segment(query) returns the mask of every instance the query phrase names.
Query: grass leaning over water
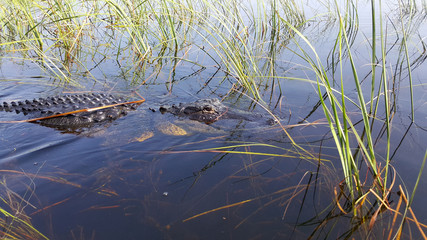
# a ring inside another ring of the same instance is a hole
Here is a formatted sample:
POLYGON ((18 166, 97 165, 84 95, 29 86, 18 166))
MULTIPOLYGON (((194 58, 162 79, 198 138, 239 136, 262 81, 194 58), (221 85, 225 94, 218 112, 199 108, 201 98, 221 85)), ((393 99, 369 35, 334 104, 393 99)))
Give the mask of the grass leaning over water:
MULTIPOLYGON (((94 78, 91 73, 99 64, 110 59, 116 61, 125 75, 131 72, 132 80, 140 78, 144 81, 146 69, 151 66, 159 73, 165 60, 171 60, 173 70, 181 60, 197 65, 194 60, 179 56, 195 50, 213 61, 216 68, 225 73, 226 78, 233 80, 237 89, 262 102, 266 98, 263 90, 274 84, 269 80, 295 79, 315 84, 320 104, 327 120, 340 158, 345 185, 336 192, 334 210, 353 213, 354 217, 363 216, 357 223, 364 223, 369 219, 374 219, 387 203, 395 180, 390 162, 390 147, 393 112, 391 95, 398 90, 389 83, 399 74, 396 70, 392 77, 387 66, 387 34, 383 24, 387 21, 382 12, 381 2, 371 1, 372 28, 371 47, 371 71, 370 91, 364 90, 353 54, 353 47, 359 28, 357 7, 355 1, 329 2, 332 19, 336 19, 336 35, 331 64, 332 73, 322 63, 326 61, 317 54, 314 45, 303 31, 312 23, 312 19, 306 20, 304 9, 295 1, 256 1, 256 10, 240 2, 226 0, 218 1, 183 1, 179 0, 145 1, 140 2, 111 0, 90 2, 69 0, 65 1, 18 1, 10 0, 0 6, 2 59, 36 63, 48 77, 67 85, 80 85, 75 77, 94 78), (291 53, 294 45, 299 51, 292 52, 303 59, 307 65, 304 69, 313 70, 316 80, 282 76, 283 72, 277 66, 282 53, 291 53), (379 123, 386 131, 386 151, 379 153, 375 148, 374 127, 379 123), (351 68, 353 84, 357 98, 352 100, 346 86, 345 68, 351 68), (363 167, 369 168, 369 182, 364 182, 360 172, 363 167), (359 210, 377 206, 375 213, 359 210), (358 119, 353 119, 354 108, 358 109, 358 119), (378 112, 384 112, 384 116, 380 119, 378 112), (377 55, 377 46, 382 54, 377 55), (12 53, 20 53, 19 58, 12 53)), ((409 75, 412 121, 415 121, 411 68, 417 61, 411 63, 408 44, 411 27, 415 7, 410 4, 398 8, 402 26, 401 48, 404 56, 400 63, 409 75)), ((295 153, 307 159, 312 158, 295 144, 295 153)), ((415 195, 406 193, 412 200, 415 195)), ((402 220, 398 226, 404 225, 402 220)))
POLYGON ((22 196, 19 195, 7 187, 6 180, 4 176, 0 184, 1 187, 0 198, 2 206, 7 206, 8 210, 6 207, 0 207, 0 239, 14 239, 18 240, 23 239, 49 239, 34 228, 31 222, 31 218, 25 213, 25 207, 32 206, 29 202, 32 195, 32 191, 35 191, 31 187, 35 188, 33 183, 27 188, 27 192, 22 196))
MULTIPOLYGON (((376 6, 377 2, 371 0, 372 22, 372 63, 372 88, 370 102, 371 110, 368 111, 364 93, 362 89, 356 65, 352 55, 352 43, 348 35, 349 31, 347 26, 357 24, 349 21, 348 15, 340 12, 339 5, 336 1, 336 12, 339 24, 339 30, 336 43, 340 76, 339 89, 334 88, 336 80, 331 81, 315 49, 304 34, 283 20, 302 40, 312 51, 311 55, 300 43, 296 42, 302 57, 311 67, 317 78, 317 88, 319 97, 340 157, 346 184, 346 189, 342 188, 339 194, 341 196, 349 193, 347 206, 351 206, 354 216, 365 214, 359 209, 373 207, 376 202, 381 202, 377 208, 374 215, 362 217, 370 220, 370 227, 376 221, 377 215, 383 206, 389 208, 390 195, 393 190, 396 175, 391 176, 390 154, 391 124, 393 117, 390 106, 392 105, 389 95, 393 91, 388 84, 390 80, 387 73, 386 58, 387 60, 385 34, 383 24, 383 17, 381 1, 378 2, 379 9, 380 37, 381 52, 379 66, 377 62, 376 49, 377 36, 376 31, 376 6), (383 110, 385 115, 383 120, 386 131, 386 148, 383 169, 374 146, 374 140, 372 136, 374 121, 378 121, 376 114, 379 110, 379 104, 381 97, 384 104, 383 110), (349 61, 353 74, 354 84, 358 98, 358 103, 348 100, 344 91, 343 61, 349 61), (356 105, 360 112, 363 124, 363 131, 358 131, 347 112, 347 107, 349 103, 356 105), (364 184, 361 179, 359 169, 362 163, 366 163, 372 179, 371 186, 364 184), (381 67, 380 81, 376 82, 376 67, 381 67), (374 195, 373 202, 366 199, 369 195, 374 195), (374 95, 374 88, 378 89, 378 94, 374 95), (377 103, 373 105, 375 98, 377 103)), ((402 44, 405 52, 411 97, 411 109, 412 119, 414 122, 413 93, 412 86, 411 67, 407 45, 407 33, 402 26, 402 44)), ((403 225, 407 217, 403 217, 398 227, 395 237, 400 238, 403 225)), ((422 237, 427 238, 423 230, 414 217, 422 237)), ((425 161, 425 157, 417 179, 419 183, 425 161)), ((404 216, 412 203, 405 200, 406 206, 404 216)), ((337 202, 340 211, 346 213, 340 205, 338 197, 337 202)), ((411 198, 412 200, 418 184, 415 184, 411 198)), ((393 230, 391 229, 389 239, 393 230)), ((356 25, 349 28, 356 28, 356 25)))

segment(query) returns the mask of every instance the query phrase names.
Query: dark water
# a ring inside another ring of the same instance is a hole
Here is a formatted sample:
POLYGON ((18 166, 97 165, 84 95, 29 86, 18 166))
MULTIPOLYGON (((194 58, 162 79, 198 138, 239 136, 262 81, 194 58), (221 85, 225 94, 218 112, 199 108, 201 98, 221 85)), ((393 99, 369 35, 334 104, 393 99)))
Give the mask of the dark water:
MULTIPOLYGON (((277 208, 277 204, 286 200, 293 190, 269 195, 288 186, 296 185, 305 171, 315 170, 316 165, 297 158, 261 156, 219 152, 192 152, 197 150, 228 146, 234 151, 297 155, 286 151, 291 145, 285 134, 278 129, 272 129, 267 125, 247 130, 243 121, 227 120, 209 125, 207 130, 190 132, 188 136, 169 136, 161 133, 156 127, 159 122, 176 121, 175 117, 150 111, 147 106, 158 106, 158 103, 150 103, 150 99, 156 99, 156 95, 144 95, 148 100, 135 111, 111 123, 103 125, 93 133, 89 131, 80 135, 62 133, 57 130, 30 123, 1 124, 1 163, 4 176, 8 187, 19 193, 25 193, 27 183, 32 186, 32 195, 27 200, 35 203, 36 209, 26 208, 36 228, 48 236, 58 239, 69 239, 72 233, 79 235, 82 230, 84 236, 94 236, 98 239, 139 239, 143 236, 149 239, 172 238, 200 238, 246 236, 261 234, 267 236, 276 233, 262 232, 252 227, 261 223, 282 228, 290 223, 280 220, 284 206, 277 208), (239 207, 218 211, 184 223, 183 220, 201 212, 248 199, 255 199, 239 207), (259 146, 237 147, 247 142, 273 144, 281 149, 259 146), (149 131, 155 132, 153 137, 141 143, 134 139, 149 131), (266 215, 264 207, 269 211, 279 210, 273 220, 266 215), (272 200, 276 202, 271 210, 262 206, 272 200), (233 228, 242 221, 241 228, 233 228)), ((10 100, 29 94, 27 87, 10 84, 4 91, 3 99, 10 100)), ((14 113, 1 112, 2 119, 9 120, 23 117, 14 113)), ((33 96, 42 96, 48 93, 41 91, 33 96)), ((172 101, 168 95, 164 101, 172 101)), ((299 131, 293 136, 302 135, 299 131)))
MULTIPOLYGON (((92 72, 99 81, 95 82, 76 73, 76 78, 80 79, 82 87, 60 87, 49 78, 39 78, 43 73, 39 68, 27 62, 5 62, 0 66, 2 79, 20 79, 20 81, 1 81, 0 101, 29 99, 80 91, 106 91, 129 95, 134 89, 147 100, 137 110, 120 119, 79 135, 67 133, 30 123, 0 124, 0 167, 4 187, 20 195, 26 201, 19 201, 35 228, 51 239, 306 239, 311 235, 334 239, 345 236, 347 232, 355 232, 353 236, 383 237, 393 215, 387 212, 379 216, 379 222, 372 231, 363 228, 351 230, 358 222, 338 213, 329 219, 323 211, 334 199, 334 193, 343 177, 338 156, 328 126, 321 124, 288 128, 288 134, 308 152, 296 148, 283 130, 242 121, 224 120, 214 123, 206 130, 201 126, 188 130, 189 134, 184 136, 164 135, 158 128, 159 123, 169 122, 178 124, 180 119, 149 110, 165 104, 193 101, 200 98, 225 96, 231 87, 232 79, 214 67, 200 68, 186 62, 173 66, 173 62, 165 60, 163 68, 156 77, 141 85, 131 80, 140 73, 123 74, 116 62, 107 60, 92 72), (141 142, 135 139, 148 132, 153 132, 153 137, 141 142), (210 210, 216 210, 193 219, 188 218, 210 210), (306 159, 310 153, 313 159, 306 159)), ((400 176, 396 184, 403 184, 412 191, 426 149, 427 133, 427 97, 424 61, 413 69, 416 122, 411 124, 409 93, 407 75, 395 80, 391 150, 392 164, 400 176)), ((282 124, 289 125, 304 122, 322 122, 324 117, 314 85, 294 80, 281 80, 276 85, 270 84, 262 94, 268 108, 281 118, 282 124)), ((314 75, 298 65, 303 62, 285 51, 280 56, 283 62, 292 61, 279 66, 285 76, 315 79, 314 75)), ((267 112, 249 98, 237 92, 227 96, 224 101, 230 106, 268 116, 267 112)), ((420 222, 427 223, 427 213, 422 202, 427 195, 427 176, 423 173, 412 208, 420 222)), ((362 34, 356 38, 356 60, 360 77, 370 73, 369 56, 362 34)), ((385 134, 380 120, 372 126, 378 158, 383 159, 385 155, 385 134)), ((316 44, 322 59, 328 59, 330 46, 330 32, 314 31, 306 33, 322 36, 316 44)), ((345 89, 347 96, 356 99, 349 67, 345 89)), ((0 119, 5 122, 25 118, 13 113, 0 112, 0 119)), ((353 123, 362 119, 354 107, 348 107, 354 110, 353 123)), ((370 19, 361 12, 362 28, 370 19)), ((389 202, 395 205, 398 199, 395 190, 389 202)), ((391 47, 390 55, 398 58, 399 50, 391 47)), ((198 61, 200 53, 188 56, 189 60, 198 61)), ((425 23, 419 26, 419 33, 425 33, 425 23)), ((215 64, 208 59, 202 64, 209 66, 215 64)), ((415 237, 420 235, 412 229, 415 237)), ((361 172, 368 170, 363 166, 361 172)))

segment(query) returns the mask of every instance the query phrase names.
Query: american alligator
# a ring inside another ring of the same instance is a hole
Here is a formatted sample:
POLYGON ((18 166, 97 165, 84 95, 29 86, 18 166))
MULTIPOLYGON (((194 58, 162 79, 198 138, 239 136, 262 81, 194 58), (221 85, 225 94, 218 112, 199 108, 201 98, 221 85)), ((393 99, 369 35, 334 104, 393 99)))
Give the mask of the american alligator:
MULTIPOLYGON (((75 95, 66 95, 53 97, 41 98, 32 100, 5 102, 0 105, 0 111, 21 113, 27 116, 31 120, 26 121, 35 123, 57 129, 67 133, 74 133, 79 134, 87 129, 103 123, 113 121, 127 114, 128 112, 136 109, 142 101, 127 102, 124 98, 108 94, 77 94, 75 95)), ((202 99, 189 103, 181 103, 178 105, 166 106, 162 106, 158 109, 163 113, 171 113, 177 116, 209 124, 221 119, 234 119, 260 123, 262 121, 271 126, 274 122, 271 118, 265 118, 260 114, 228 107, 215 98, 211 99, 202 99)))
POLYGON ((221 119, 232 119, 243 120, 252 122, 257 121, 261 121, 265 120, 266 125, 270 125, 274 124, 274 120, 270 118, 264 118, 262 114, 250 112, 229 107, 223 104, 220 100, 216 98, 210 99, 201 99, 194 102, 188 103, 181 103, 177 106, 178 105, 166 106, 161 106, 159 110, 163 113, 170 113, 179 117, 183 117, 202 122, 209 124, 217 121, 221 119))
POLYGON ((0 111, 21 113, 30 117, 30 122, 34 122, 46 126, 59 129, 67 129, 72 130, 91 126, 99 122, 112 121, 117 119, 125 115, 131 110, 135 110, 142 101, 135 101, 138 103, 127 103, 123 98, 108 94, 77 94, 75 95, 66 95, 53 97, 41 98, 32 100, 5 102, 0 105, 0 111))

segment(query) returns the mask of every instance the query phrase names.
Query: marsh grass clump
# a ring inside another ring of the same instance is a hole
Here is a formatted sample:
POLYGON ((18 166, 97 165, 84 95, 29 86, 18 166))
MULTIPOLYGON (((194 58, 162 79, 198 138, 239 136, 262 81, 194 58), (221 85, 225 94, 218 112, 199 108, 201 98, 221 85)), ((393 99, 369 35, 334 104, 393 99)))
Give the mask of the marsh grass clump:
MULTIPOLYGON (((89 77, 96 81, 96 77, 90 72, 110 59, 119 62, 122 67, 129 68, 128 72, 143 72, 153 63, 167 59, 177 59, 191 62, 198 66, 190 57, 183 58, 178 54, 186 54, 192 48, 211 59, 221 71, 233 78, 243 91, 248 91, 260 100, 259 90, 264 77, 273 75, 275 70, 276 53, 283 49, 292 37, 288 27, 279 20, 279 15, 297 28, 302 27, 305 19, 302 7, 294 1, 257 1, 256 6, 234 1, 199 1, 195 2, 176 0, 134 2, 124 1, 60 1, 51 0, 43 2, 23 1, 18 2, 8 1, 0 10, 1 21, 3 30, 0 36, 3 40, 1 46, 4 59, 18 57, 25 62, 34 62, 50 77, 67 84, 79 85, 78 81, 72 80, 79 76, 89 77)), ((175 65, 180 61, 171 61, 175 65)))
MULTIPOLYGON (((363 221, 369 221, 370 229, 375 222, 379 213, 385 208, 394 212, 398 215, 406 216, 406 212, 412 200, 406 200, 406 209, 391 209, 389 201, 392 197, 393 189, 399 188, 395 184, 397 180, 396 173, 397 169, 392 168, 390 156, 393 116, 395 112, 394 101, 390 96, 395 95, 395 88, 389 85, 393 78, 402 74, 402 67, 393 77, 389 75, 389 70, 386 62, 389 57, 387 50, 387 43, 381 2, 371 1, 372 20, 371 55, 373 60, 369 63, 372 67, 371 74, 371 91, 366 91, 353 54, 354 40, 358 24, 352 13, 357 12, 354 5, 347 6, 344 11, 337 2, 335 7, 338 29, 332 54, 334 58, 331 68, 325 67, 315 48, 305 35, 286 21, 282 19, 298 36, 299 40, 295 40, 300 56, 308 65, 315 75, 318 95, 333 138, 340 158, 345 183, 336 194, 336 201, 339 212, 347 214, 352 211, 353 219, 362 217, 363 221), (377 141, 374 136, 375 127, 382 126, 385 145, 385 151, 379 153, 376 149, 377 141), (346 67, 351 69, 353 88, 356 94, 356 99, 347 96, 350 82, 344 80, 349 77, 344 75, 346 67), (349 114, 354 107, 357 114, 357 120, 349 114), (346 209, 340 206, 340 200, 344 195, 346 209), (366 175, 360 172, 362 166, 367 167, 366 175), (328 69, 333 69, 333 75, 329 74, 328 69), (373 206, 376 210, 370 213, 373 206), (378 112, 384 113, 381 117, 378 112)), ((402 26, 402 31, 395 34, 401 35, 401 58, 406 60, 399 60, 399 65, 407 64, 404 68, 407 84, 413 98, 411 70, 412 64, 408 53, 407 43, 408 33, 402 26)), ((401 234, 402 227, 407 218, 402 217, 399 224, 393 221, 393 225, 399 228, 397 235, 401 234)), ((414 120, 413 104, 411 99, 411 115, 414 120)), ((423 229, 419 228, 420 232, 424 237, 423 229)), ((419 181, 422 171, 422 167, 418 177, 419 181)), ((409 196, 407 188, 404 195, 409 196)), ((412 191, 416 191, 417 183, 412 191)), ((421 165, 424 166, 425 158, 421 165)))

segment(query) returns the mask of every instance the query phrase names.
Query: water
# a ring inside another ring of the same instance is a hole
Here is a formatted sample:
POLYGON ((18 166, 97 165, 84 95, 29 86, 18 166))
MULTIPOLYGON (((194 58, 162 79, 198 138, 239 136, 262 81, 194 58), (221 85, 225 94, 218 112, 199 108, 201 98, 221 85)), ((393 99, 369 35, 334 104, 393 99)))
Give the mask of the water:
MULTIPOLYGON (((149 108, 157 109, 160 105, 194 101, 201 98, 225 97, 225 102, 233 107, 269 116, 266 110, 238 91, 228 94, 235 79, 214 66, 215 62, 201 51, 185 49, 178 51, 177 56, 186 56, 187 61, 177 61, 162 57, 139 71, 132 63, 129 51, 124 51, 121 61, 100 54, 85 60, 95 81, 81 69, 73 69, 73 76, 81 86, 62 85, 51 79, 35 64, 25 61, 4 61, 0 67, 1 79, 18 81, 3 81, 0 87, 0 101, 7 101, 37 98, 72 92, 99 91, 130 95, 134 90, 147 99, 138 109, 119 119, 82 134, 63 133, 54 129, 30 123, 0 124, 0 166, 3 181, 2 196, 6 196, 6 190, 16 192, 22 198, 14 198, 24 209, 36 229, 51 239, 182 239, 277 239, 282 238, 307 239, 310 235, 327 238, 344 238, 349 231, 352 237, 382 237, 389 227, 393 214, 389 212, 382 213, 372 231, 364 227, 350 229, 363 221, 357 218, 350 219, 338 209, 327 208, 337 198, 334 194, 343 178, 338 155, 321 107, 315 85, 301 81, 281 79, 274 84, 264 82, 262 96, 269 109, 281 119, 282 124, 317 123, 312 125, 287 128, 287 135, 283 130, 242 121, 222 120, 210 125, 207 130, 188 129, 189 134, 184 136, 172 136, 161 133, 159 123, 170 122, 178 125, 182 119, 158 111, 152 112, 149 108), (153 137, 141 142, 136 139, 147 132, 153 132, 153 137), (292 145, 289 136, 308 151, 306 153, 292 145), (205 67, 196 66, 192 61, 205 67)), ((392 165, 399 175, 396 184, 405 184, 411 193, 426 149, 427 132, 426 89, 424 61, 413 69, 416 121, 411 125, 409 91, 406 73, 391 80, 394 113, 392 129, 391 152, 392 165)), ((312 39, 321 59, 330 64, 330 52, 336 32, 327 25, 334 21, 328 20, 304 30, 312 39)), ((355 39, 355 56, 360 76, 367 76, 372 68, 368 65, 370 57, 366 40, 370 36, 369 15, 361 12, 360 32, 355 39)), ((313 73, 301 66, 304 62, 284 50, 277 55, 279 76, 315 79, 313 73)), ((427 214, 422 201, 427 195, 426 185, 427 177, 423 174, 412 208, 420 222, 427 223, 427 214)), ((385 156, 385 136, 382 123, 379 119, 372 128, 379 160, 385 156)), ((351 70, 348 66, 344 72, 346 96, 356 100, 351 70)), ((389 43, 392 69, 398 64, 399 50, 392 44, 395 36, 391 34, 389 43)), ((0 112, 0 119, 7 122, 26 118, 22 115, 0 112)), ((360 120, 356 107, 348 105, 354 123, 360 120)), ((395 187, 389 201, 394 208, 398 200, 395 187)), ((424 40, 425 22, 421 21, 418 32, 424 40)), ((116 50, 106 47, 105 52, 114 56, 116 50)), ((364 176, 368 170, 363 166, 360 173, 364 176)), ((286 46, 296 51, 295 43, 286 46)), ((14 53, 7 53, 4 58, 12 57, 14 53)), ((339 79, 339 72, 330 75, 339 79)), ((419 233, 412 229, 413 236, 417 237, 419 233)), ((367 93, 371 85, 364 84, 367 93)), ((308 8, 306 14, 310 14, 313 9, 308 8)), ((362 129, 361 122, 355 128, 362 129)), ((412 48, 413 57, 417 52, 412 48)))
MULTIPOLYGON (((247 198, 256 197, 284 187, 278 182, 293 178, 297 160, 286 164, 286 159, 211 152, 191 153, 195 150, 237 145, 234 141, 250 140, 259 142, 264 136, 254 136, 247 130, 232 129, 224 135, 224 131, 217 133, 195 132, 188 136, 166 136, 155 129, 156 121, 173 121, 174 117, 151 112, 143 105, 138 110, 114 122, 90 137, 70 134, 63 134, 56 130, 30 123, 1 125, 2 139, 1 156, 4 173, 9 187, 15 187, 15 182, 22 182, 14 190, 20 192, 25 190, 25 184, 34 184, 34 195, 27 200, 36 202, 37 209, 28 209, 36 228, 54 238, 67 239, 72 232, 83 230, 85 237, 93 234, 98 239, 116 239, 124 236, 128 239, 138 239, 141 235, 151 239, 189 235, 209 236, 213 233, 206 229, 201 232, 194 231, 204 225, 209 225, 217 232, 218 236, 227 236, 233 232, 229 222, 237 223, 239 219, 250 211, 243 208, 236 218, 233 213, 226 214, 222 211, 210 215, 201 221, 195 220, 185 224, 180 221, 199 212, 247 198), (155 131, 154 137, 143 142, 138 142, 133 139, 146 131, 155 131), (272 178, 280 178, 273 185, 262 187, 258 185, 272 178), (287 170, 277 166, 282 164, 291 169, 287 170), (10 172, 6 170, 15 170, 23 173, 10 172), (257 183, 259 178, 267 178, 257 183), (214 219, 216 224, 208 224, 214 219), (48 208, 40 212, 39 208, 48 208)), ((275 143, 282 142, 281 147, 287 147, 287 139, 274 138, 275 143)), ((2 119, 18 116, 13 113, 2 113, 2 119)), ((284 154, 282 150, 269 150, 270 153, 284 154)), ((247 147, 253 151, 264 151, 259 147, 247 147)), ((244 151, 243 147, 233 149, 244 151)), ((282 135, 275 130, 276 136, 282 135)), ((15 93, 20 94, 16 87, 15 93)))

